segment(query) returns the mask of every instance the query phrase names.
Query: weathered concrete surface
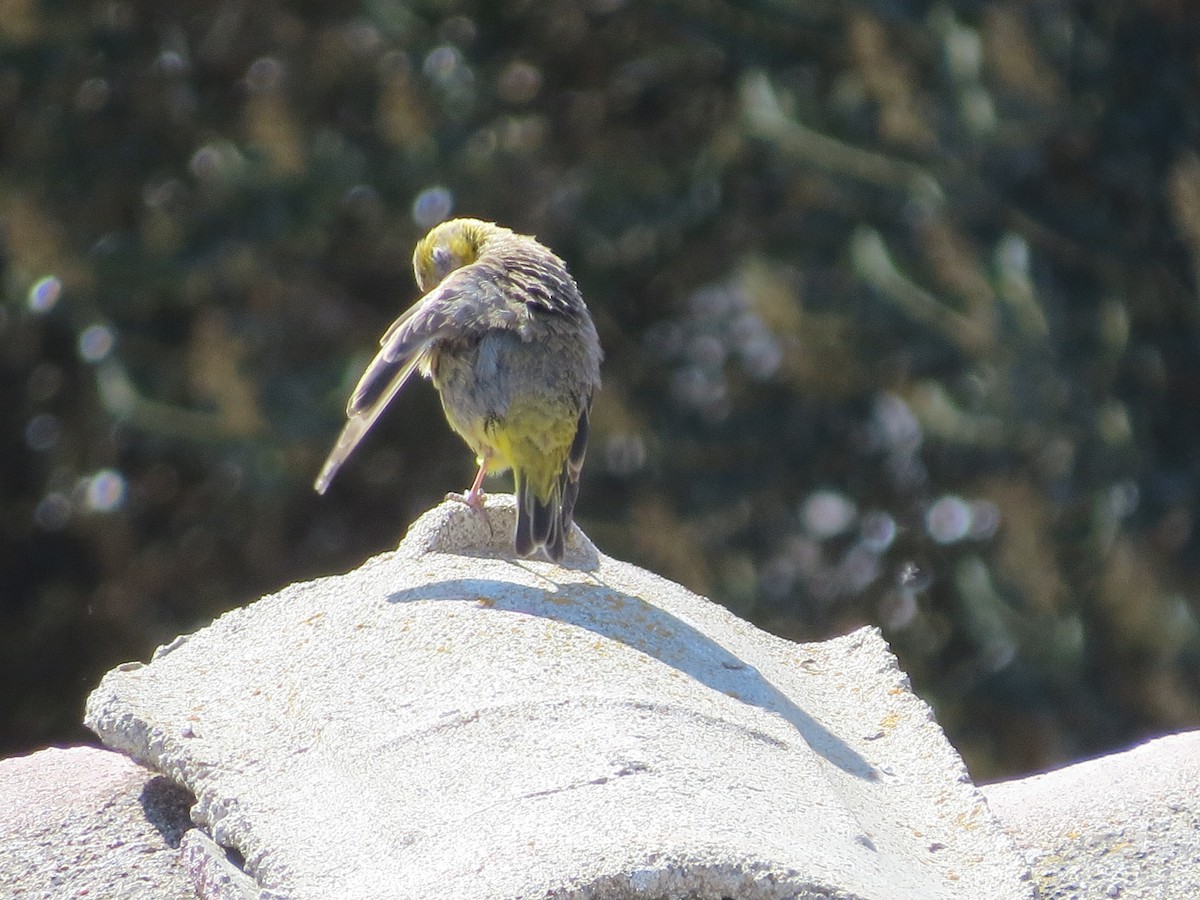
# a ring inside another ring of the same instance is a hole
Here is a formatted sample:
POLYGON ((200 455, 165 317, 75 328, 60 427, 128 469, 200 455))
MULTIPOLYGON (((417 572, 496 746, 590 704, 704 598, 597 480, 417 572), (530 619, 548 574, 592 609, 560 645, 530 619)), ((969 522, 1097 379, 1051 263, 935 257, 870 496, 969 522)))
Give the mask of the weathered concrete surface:
POLYGON ((109 673, 89 700, 87 722, 107 743, 168 774, 198 796, 195 816, 221 844, 238 848, 260 885, 292 898, 691 897, 990 898, 1030 897, 1027 873, 924 704, 914 696, 881 639, 870 629, 825 644, 799 645, 771 637, 679 586, 603 556, 575 530, 565 567, 510 558, 512 500, 492 497, 486 519, 453 502, 423 516, 396 552, 377 557, 348 575, 290 587, 161 650, 148 666, 129 665, 109 673))
POLYGON ((192 828, 185 832, 180 843, 180 853, 189 878, 195 889, 195 896, 201 900, 271 900, 244 871, 231 861, 225 851, 200 829, 192 828))
POLYGON ((1126 752, 1076 764, 1040 775, 983 787, 991 807, 1025 851, 1044 900, 1183 900, 1200 897, 1200 731, 1156 739, 1126 752))
POLYGON ((95 748, 80 747, 67 750, 47 749, 28 756, 0 760, 0 898, 103 898, 107 900, 195 900, 196 896, 176 849, 184 829, 190 825, 187 811, 192 798, 168 780, 118 754, 95 748))

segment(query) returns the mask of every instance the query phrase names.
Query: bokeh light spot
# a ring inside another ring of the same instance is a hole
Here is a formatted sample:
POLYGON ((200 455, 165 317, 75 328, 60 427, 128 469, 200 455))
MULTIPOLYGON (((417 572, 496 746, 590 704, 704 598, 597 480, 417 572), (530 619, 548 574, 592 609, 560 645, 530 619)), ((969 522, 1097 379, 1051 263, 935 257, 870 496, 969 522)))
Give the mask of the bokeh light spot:
POLYGON ((879 576, 879 558, 865 546, 860 544, 850 548, 840 563, 838 573, 843 584, 845 592, 853 595, 860 593, 872 584, 879 576))
POLYGON ((364 18, 357 18, 348 23, 343 32, 343 38, 347 46, 354 52, 363 57, 368 57, 380 50, 384 43, 382 35, 373 23, 364 18))
POLYGON ((452 78, 462 61, 461 54, 457 48, 450 46, 444 45, 433 49, 426 57, 423 66, 424 73, 432 80, 444 84, 452 78))
POLYGON ((450 190, 441 186, 434 186, 424 190, 414 199, 412 207, 412 218, 417 225, 423 228, 431 228, 449 217, 453 209, 454 197, 450 190))
POLYGON ((723 400, 727 394, 725 382, 719 375, 710 375, 702 366, 690 365, 672 372, 670 383, 670 393, 677 403, 689 409, 704 409, 723 400))
POLYGON ((908 404, 900 396, 890 393, 883 393, 876 401, 874 411, 874 420, 884 444, 888 450, 903 454, 914 454, 920 447, 923 437, 921 426, 908 404))
POLYGON ((969 532, 971 538, 977 540, 987 540, 994 536, 1001 523, 1001 514, 997 504, 987 500, 971 501, 970 508, 971 518, 969 532))
POLYGON ((166 49, 161 52, 154 62, 154 69, 161 74, 171 76, 178 76, 186 74, 190 68, 187 58, 180 52, 170 49, 166 49))
POLYGON ((282 62, 273 57, 266 56, 256 60, 249 66, 246 76, 246 82, 249 89, 254 93, 267 93, 277 90, 284 77, 284 67, 282 62))
POLYGON ((39 314, 46 313, 56 305, 61 295, 62 283, 57 277, 47 276, 40 279, 31 286, 27 299, 27 305, 30 311, 39 314))
POLYGON ((1029 245, 1024 238, 1017 234, 1010 232, 1004 235, 997 245, 995 252, 996 263, 1003 273, 1009 274, 1028 275, 1031 261, 1029 245))
POLYGON ((744 344, 740 349, 740 353, 745 370, 750 377, 760 381, 770 378, 779 368, 783 361, 783 351, 778 341, 772 335, 765 334, 744 344))
POLYGON ((34 404, 41 404, 50 400, 63 388, 64 376, 60 367, 49 361, 44 361, 37 364, 30 373, 26 383, 26 393, 29 400, 34 404))
POLYGON ((111 469, 104 469, 96 472, 88 480, 86 492, 86 504, 89 509, 96 512, 111 512, 119 508, 122 504, 125 496, 126 486, 125 480, 119 472, 111 469))
POLYGON ((888 549, 894 541, 897 533, 897 526, 893 517, 888 513, 875 510, 863 515, 860 525, 860 532, 863 546, 875 553, 880 553, 888 549))
POLYGON ((1137 509, 1140 501, 1140 491, 1136 483, 1131 480, 1124 480, 1112 486, 1108 493, 1107 504, 1111 515, 1118 520, 1128 517, 1137 509))
POLYGON ((647 455, 645 442, 639 434, 618 434, 610 437, 606 443, 603 456, 606 469, 610 474, 621 477, 632 475, 645 466, 647 455))
POLYGON ((78 342, 78 350, 82 359, 90 363, 96 363, 102 361, 111 351, 115 342, 115 337, 111 328, 103 324, 94 324, 87 327, 80 335, 78 342))
POLYGON ((189 161, 189 170, 199 182, 217 185, 232 182, 245 166, 245 159, 236 146, 229 141, 217 141, 202 146, 195 151, 189 161))
POLYGON ((528 103, 536 97, 542 85, 542 76, 540 70, 530 64, 520 61, 514 61, 503 70, 498 80, 497 89, 499 96, 506 102, 516 105, 528 103))
POLYGON ((33 515, 35 523, 45 531, 58 531, 65 527, 69 520, 72 512, 72 507, 69 499, 63 494, 59 492, 53 492, 46 495, 36 506, 33 515))
POLYGON ((26 445, 32 450, 39 452, 51 449, 58 441, 61 431, 61 425, 57 417, 48 413, 42 413, 32 417, 27 423, 24 432, 26 445))
POLYGON ((841 493, 830 490, 821 490, 813 493, 805 500, 801 512, 801 519, 807 532, 817 539, 831 538, 843 533, 852 525, 858 513, 853 502, 841 493))
POLYGON ((950 544, 963 539, 970 532, 972 517, 971 507, 961 497, 946 494, 930 506, 926 513, 925 519, 926 531, 937 543, 950 544))

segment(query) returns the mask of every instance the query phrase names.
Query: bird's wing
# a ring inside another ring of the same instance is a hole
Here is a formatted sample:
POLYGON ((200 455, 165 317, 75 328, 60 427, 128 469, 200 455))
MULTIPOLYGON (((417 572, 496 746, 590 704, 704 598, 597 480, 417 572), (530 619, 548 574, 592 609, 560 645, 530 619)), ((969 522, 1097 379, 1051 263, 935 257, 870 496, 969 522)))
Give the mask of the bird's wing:
POLYGON ((578 320, 581 310, 585 309, 576 284, 569 274, 561 260, 551 254, 543 256, 521 256, 509 262, 506 274, 509 290, 513 296, 519 298, 526 314, 521 321, 510 326, 522 331, 527 327, 528 316, 534 313, 550 315, 562 315, 578 320))
MULTIPOLYGON (((340 468, 394 396, 400 390, 420 361, 419 357, 412 357, 404 366, 395 370, 384 391, 379 394, 375 402, 358 413, 351 415, 340 434, 334 447, 329 454, 320 473, 314 483, 314 489, 322 495, 340 468)), ((378 355, 368 369, 369 375, 381 359, 378 355)))
POLYGON ((390 402, 426 358, 435 343, 451 335, 467 335, 480 321, 478 293, 473 291, 476 279, 464 268, 453 274, 395 320, 381 340, 381 349, 365 370, 350 398, 347 408, 348 420, 314 483, 315 491, 323 494, 337 472, 390 402))

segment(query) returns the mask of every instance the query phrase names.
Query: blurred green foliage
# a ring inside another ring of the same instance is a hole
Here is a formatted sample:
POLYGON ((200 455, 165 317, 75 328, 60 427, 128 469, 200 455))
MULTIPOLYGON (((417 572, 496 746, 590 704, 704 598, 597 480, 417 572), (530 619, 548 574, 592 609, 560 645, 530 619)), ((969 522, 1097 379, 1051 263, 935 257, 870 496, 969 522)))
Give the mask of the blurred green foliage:
POLYGON ((385 325, 416 297, 408 259, 417 237, 447 214, 479 215, 538 236, 568 260, 594 313, 608 356, 578 518, 602 549, 680 581, 787 638, 814 639, 877 622, 978 778, 1027 771, 1200 723, 1200 540, 1196 537, 1200 426, 1200 15, 1184 0, 1102 3, 617 0, 61 3, 12 0, 0 20, 0 670, 0 752, 82 739, 81 702, 104 670, 288 582, 346 569, 393 544, 419 512, 468 483, 474 461, 442 421, 432 390, 407 391, 324 499, 309 484, 341 423, 345 396, 385 325))

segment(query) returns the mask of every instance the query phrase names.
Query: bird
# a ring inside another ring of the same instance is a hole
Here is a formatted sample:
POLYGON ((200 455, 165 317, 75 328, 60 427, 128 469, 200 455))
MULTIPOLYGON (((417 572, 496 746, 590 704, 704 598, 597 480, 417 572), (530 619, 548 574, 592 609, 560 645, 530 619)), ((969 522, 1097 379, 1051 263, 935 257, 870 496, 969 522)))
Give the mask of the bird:
POLYGON ((600 385, 601 348, 593 319, 564 261, 535 238, 477 218, 457 218, 437 225, 417 243, 413 257, 414 277, 423 296, 393 322, 381 338, 381 349, 368 366, 346 404, 348 420, 313 485, 322 495, 344 462, 415 371, 432 380, 448 423, 477 456, 479 471, 467 493, 447 495, 482 510, 484 476, 512 469, 517 509, 513 549, 525 558, 541 549, 551 561, 561 561, 572 522, 587 447, 592 400, 600 385))

